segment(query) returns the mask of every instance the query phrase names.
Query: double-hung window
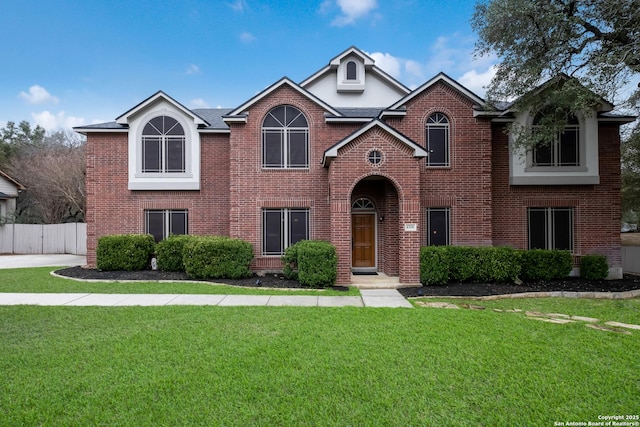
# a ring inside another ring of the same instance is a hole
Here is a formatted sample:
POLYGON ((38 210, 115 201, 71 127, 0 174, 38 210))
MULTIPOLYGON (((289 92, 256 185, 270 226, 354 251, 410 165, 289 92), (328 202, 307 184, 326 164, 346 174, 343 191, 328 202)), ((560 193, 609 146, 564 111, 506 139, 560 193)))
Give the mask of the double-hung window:
POLYGON ((528 209, 528 223, 529 249, 553 249, 573 251, 573 208, 567 207, 535 207, 528 209))
POLYGON ((307 120, 303 113, 293 106, 285 105, 273 108, 265 117, 262 127, 262 168, 297 169, 309 167, 309 129, 307 120))
POLYGON ((145 210, 145 233, 153 235, 157 243, 172 234, 179 235, 188 234, 188 210, 145 210))
POLYGON ((432 167, 446 167, 450 166, 449 153, 449 137, 450 129, 448 117, 441 113, 434 113, 428 117, 426 124, 426 146, 428 154, 427 161, 427 166, 432 167))
MULTIPOLYGON (((545 166, 557 167, 568 166, 580 166, 580 147, 579 122, 574 115, 570 115, 568 121, 563 130, 558 132, 553 140, 546 143, 540 143, 533 149, 532 164, 534 167, 545 166)), ((534 121, 534 132, 539 125, 540 115, 538 115, 534 121)))
POLYGON ((142 173, 184 173, 186 169, 185 154, 185 133, 181 124, 174 118, 167 116, 157 116, 149 121, 143 128, 142 137, 142 173))
POLYGON ((450 208, 427 208, 426 213, 426 246, 438 246, 449 245, 450 239, 450 208))
POLYGON ((282 255, 285 249, 299 241, 309 239, 309 209, 287 208, 281 209, 263 209, 262 214, 262 251, 263 255, 282 255))

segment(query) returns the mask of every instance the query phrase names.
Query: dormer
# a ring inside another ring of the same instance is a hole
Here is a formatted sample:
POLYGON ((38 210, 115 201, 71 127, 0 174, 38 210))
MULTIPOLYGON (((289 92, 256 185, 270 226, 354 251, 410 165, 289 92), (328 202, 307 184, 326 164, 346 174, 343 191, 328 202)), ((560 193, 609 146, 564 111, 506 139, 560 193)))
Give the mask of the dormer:
POLYGON ((337 80, 337 88, 338 92, 364 92, 366 85, 366 76, 367 68, 371 68, 373 64, 373 60, 365 55, 359 55, 354 52, 349 55, 335 58, 330 65, 337 68, 336 76, 337 80))

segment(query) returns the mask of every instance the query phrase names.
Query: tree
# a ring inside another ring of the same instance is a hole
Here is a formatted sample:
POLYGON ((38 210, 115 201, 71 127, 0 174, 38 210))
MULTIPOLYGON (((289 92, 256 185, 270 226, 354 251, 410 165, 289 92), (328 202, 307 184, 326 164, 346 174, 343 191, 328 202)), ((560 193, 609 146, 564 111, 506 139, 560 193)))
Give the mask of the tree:
POLYGON ((4 128, 0 129, 0 169, 4 169, 14 155, 23 150, 29 148, 42 147, 45 135, 45 130, 38 125, 33 129, 28 121, 22 121, 16 126, 15 122, 9 121, 4 128))
POLYGON ((16 133, 14 124, 0 131, 1 135, 18 135, 9 142, 11 149, 11 156, 6 168, 9 174, 27 187, 19 196, 16 212, 16 222, 57 223, 84 220, 86 207, 85 172, 85 152, 84 139, 71 131, 59 131, 45 136, 43 128, 37 127, 32 131, 28 122, 21 122, 20 131, 16 133))
MULTIPOLYGON (((604 99, 619 103, 622 110, 630 114, 640 114, 640 90, 637 84, 640 74, 640 0, 491 0, 476 5, 471 25, 479 36, 476 48, 476 55, 497 54, 501 61, 496 68, 496 73, 488 88, 487 95, 490 101, 514 101, 513 108, 522 111, 542 111, 549 98, 553 99, 555 108, 547 111, 535 134, 513 126, 508 128, 523 145, 530 146, 547 142, 564 126, 571 111, 577 111, 593 108, 604 99), (549 81, 542 90, 536 90, 544 81, 549 81)), ((640 131, 636 128, 628 134, 623 146, 623 209, 640 208, 640 131)))

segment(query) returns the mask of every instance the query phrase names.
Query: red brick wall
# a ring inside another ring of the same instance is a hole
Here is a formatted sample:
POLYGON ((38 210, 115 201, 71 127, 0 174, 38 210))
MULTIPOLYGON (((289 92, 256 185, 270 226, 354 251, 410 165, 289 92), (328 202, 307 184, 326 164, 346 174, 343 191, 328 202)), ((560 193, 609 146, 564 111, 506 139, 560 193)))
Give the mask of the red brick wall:
POLYGON ((87 137, 87 264, 95 265, 95 251, 98 238, 107 234, 144 233, 144 209, 188 209, 189 234, 229 235, 229 218, 227 214, 229 207, 229 161, 228 138, 224 135, 201 134, 201 172, 200 191, 128 191, 128 138, 126 133, 89 133, 87 137))
POLYGON ((431 114, 438 112, 447 115, 450 125, 450 168, 427 168, 425 159, 421 161, 420 175, 421 189, 419 197, 421 204, 421 230, 425 230, 425 207, 451 207, 451 245, 491 245, 492 238, 491 208, 492 204, 491 181, 492 164, 491 159, 491 126, 487 120, 480 120, 473 117, 473 102, 460 94, 444 82, 439 82, 407 103, 407 116, 401 119, 395 119, 391 124, 420 145, 426 148, 426 121, 431 114))
POLYGON ((550 186, 509 186, 509 155, 508 140, 503 127, 499 125, 494 125, 493 160, 494 169, 493 182, 493 240, 495 245, 506 245, 523 249, 528 247, 527 226, 527 207, 574 207, 574 252, 576 256, 591 254, 607 255, 610 266, 621 266, 620 245, 620 141, 617 125, 601 124, 599 131, 599 163, 600 185, 550 186))

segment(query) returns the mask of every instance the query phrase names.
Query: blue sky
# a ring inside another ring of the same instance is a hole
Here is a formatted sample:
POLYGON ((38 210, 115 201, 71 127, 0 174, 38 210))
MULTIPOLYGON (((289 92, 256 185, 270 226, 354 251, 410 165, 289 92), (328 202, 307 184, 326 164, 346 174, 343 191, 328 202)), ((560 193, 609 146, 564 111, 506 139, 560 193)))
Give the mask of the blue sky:
POLYGON ((475 36, 470 26, 475 0, 348 0, 270 1, 236 0, 211 1, 91 0, 10 0, 3 2, 0 23, 3 62, 0 71, 0 125, 26 120, 52 130, 87 124, 110 121, 157 91, 162 90, 189 108, 237 106, 283 76, 299 82, 328 64, 329 60, 353 45, 370 54, 380 67, 409 87, 416 87, 442 70, 481 96, 491 77, 496 58, 473 59, 475 36))

